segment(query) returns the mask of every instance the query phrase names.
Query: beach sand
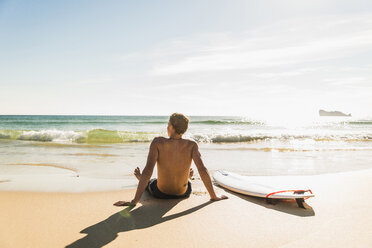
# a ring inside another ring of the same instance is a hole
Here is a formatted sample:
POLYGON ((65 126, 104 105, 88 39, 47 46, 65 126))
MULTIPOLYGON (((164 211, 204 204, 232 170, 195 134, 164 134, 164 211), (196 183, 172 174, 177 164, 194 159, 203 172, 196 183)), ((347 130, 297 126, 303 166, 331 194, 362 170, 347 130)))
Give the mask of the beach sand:
POLYGON ((136 189, 100 192, 71 193, 0 191, 0 248, 17 247, 45 247, 49 248, 56 247, 184 247, 287 247, 372 247, 372 199, 371 195, 372 183, 372 170, 365 170, 303 177, 305 182, 310 186, 316 196, 306 201, 311 208, 306 210, 297 207, 296 203, 280 202, 274 205, 268 205, 262 199, 237 195, 216 186, 217 193, 228 195, 230 199, 211 203, 200 180, 193 180, 193 195, 187 200, 158 200, 152 198, 145 193, 140 204, 130 210, 126 207, 117 207, 112 204, 119 200, 131 200, 136 189))

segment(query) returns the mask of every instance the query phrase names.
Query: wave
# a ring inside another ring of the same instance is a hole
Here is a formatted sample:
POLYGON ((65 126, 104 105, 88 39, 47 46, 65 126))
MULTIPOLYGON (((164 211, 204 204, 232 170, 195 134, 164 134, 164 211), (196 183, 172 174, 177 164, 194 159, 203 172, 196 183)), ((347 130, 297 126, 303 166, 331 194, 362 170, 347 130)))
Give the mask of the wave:
POLYGON ((368 147, 355 147, 335 148, 311 148, 313 149, 305 148, 301 148, 281 147, 243 147, 235 148, 237 147, 234 147, 230 148, 216 148, 219 150, 234 150, 247 151, 251 151, 278 152, 304 152, 325 151, 372 151, 372 148, 368 147))
MULTIPOLYGON (((91 129, 93 130, 77 131, 55 130, 0 130, 0 139, 4 139, 43 142, 46 144, 49 142, 64 144, 71 144, 76 143, 89 145, 92 144, 110 144, 121 143, 144 142, 150 142, 154 137, 161 136, 165 136, 165 133, 155 132, 139 132, 123 131, 100 129, 91 129)), ((303 134, 250 134, 223 134, 219 133, 199 134, 188 133, 183 137, 192 139, 197 142, 212 143, 231 143, 252 142, 276 140, 299 140, 310 139, 319 142, 335 141, 352 142, 359 142, 372 141, 372 134, 346 134, 342 133, 338 134, 309 135, 303 134)))
MULTIPOLYGON (((1 123, 11 126, 12 125, 21 125, 25 126, 40 125, 81 125, 110 124, 108 125, 117 124, 131 124, 135 125, 142 124, 167 124, 169 120, 157 121, 152 120, 146 121, 147 120, 135 121, 113 120, 88 120, 90 121, 84 120, 26 120, 1 120, 1 123)), ((233 120, 208 120, 192 121, 191 119, 190 124, 195 124, 218 125, 264 125, 264 122, 255 121, 233 120)))
POLYGON ((13 121, 14 120, 7 121, 1 120, 1 123, 10 124, 34 125, 37 124, 55 125, 72 124, 83 124, 81 125, 90 124, 165 124, 168 122, 166 121, 125 121, 117 120, 119 121, 97 120, 90 121, 82 120, 60 120, 62 121, 54 120, 50 121, 44 120, 26 120, 28 121, 23 120, 19 120, 13 121))
POLYGON ((273 137, 272 136, 258 135, 224 135, 220 134, 210 135, 202 135, 194 134, 196 135, 191 135, 190 139, 191 138, 198 142, 217 143, 231 143, 248 142, 264 140, 272 139, 273 137))
POLYGON ((290 135, 284 134, 286 135, 271 135, 273 136, 265 135, 212 135, 208 136, 200 135, 194 135, 190 136, 197 142, 218 143, 230 143, 251 142, 264 141, 279 140, 283 141, 294 140, 303 140, 310 139, 316 141, 322 142, 331 141, 356 142, 361 142, 372 141, 372 135, 355 135, 343 136, 345 135, 337 136, 333 135, 327 136, 321 136, 299 135, 290 135))
POLYGON ((16 138, 19 140, 40 141, 57 141, 55 142, 62 141, 77 141, 81 138, 83 138, 84 137, 80 134, 76 132, 72 131, 49 130, 42 130, 40 131, 25 131, 20 135, 16 138))
POLYGON ((362 120, 358 121, 351 121, 343 122, 343 124, 354 125, 372 125, 372 121, 368 120, 362 120))
POLYGON ((0 139, 22 140, 27 141, 31 141, 71 143, 89 143, 93 144, 110 143, 118 143, 141 142, 149 142, 155 137, 161 135, 160 133, 148 132, 139 132, 119 131, 100 129, 92 129, 94 130, 78 131, 52 130, 33 130, 29 131, 27 130, 0 130, 0 139))
POLYGON ((200 124, 217 125, 227 125, 231 124, 236 125, 264 125, 264 123, 263 122, 255 121, 236 120, 235 120, 205 120, 201 121, 190 121, 190 123, 196 124, 200 124))

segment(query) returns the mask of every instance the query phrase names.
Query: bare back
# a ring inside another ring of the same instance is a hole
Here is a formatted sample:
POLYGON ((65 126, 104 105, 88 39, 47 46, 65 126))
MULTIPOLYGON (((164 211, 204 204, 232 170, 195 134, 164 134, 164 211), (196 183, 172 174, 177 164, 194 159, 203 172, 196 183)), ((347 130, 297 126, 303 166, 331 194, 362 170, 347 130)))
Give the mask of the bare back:
POLYGON ((157 171, 158 169, 157 185, 159 190, 167 194, 177 195, 181 195, 185 193, 187 189, 188 180, 189 176, 189 171, 191 166, 192 160, 192 153, 194 142, 190 140, 186 139, 171 139, 163 137, 158 137, 157 148, 158 148, 157 171))

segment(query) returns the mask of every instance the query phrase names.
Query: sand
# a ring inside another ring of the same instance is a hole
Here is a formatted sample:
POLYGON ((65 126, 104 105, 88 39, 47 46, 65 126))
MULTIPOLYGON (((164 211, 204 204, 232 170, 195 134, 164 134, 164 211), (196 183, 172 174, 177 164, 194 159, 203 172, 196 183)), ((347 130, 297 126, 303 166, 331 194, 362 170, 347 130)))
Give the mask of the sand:
POLYGON ((134 208, 112 206, 117 200, 131 200, 135 189, 99 192, 69 193, 4 191, 0 193, 0 248, 17 247, 48 247, 147 247, 297 247, 372 247, 372 199, 371 195, 372 183, 372 170, 359 171, 303 177, 317 197, 307 200, 310 209, 299 209, 295 203, 281 202, 274 205, 266 204, 262 199, 237 195, 216 186, 217 192, 228 195, 230 199, 211 203, 200 181, 194 179, 193 184, 194 194, 187 200, 156 200, 144 193, 141 203, 134 208))

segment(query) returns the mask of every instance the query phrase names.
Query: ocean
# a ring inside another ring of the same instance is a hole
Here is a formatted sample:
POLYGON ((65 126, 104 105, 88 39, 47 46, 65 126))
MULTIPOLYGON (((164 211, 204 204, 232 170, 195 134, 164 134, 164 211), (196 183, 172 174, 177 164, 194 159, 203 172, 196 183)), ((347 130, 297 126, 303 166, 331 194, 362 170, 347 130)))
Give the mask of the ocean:
MULTIPOLYGON (((135 167, 144 167, 150 142, 156 136, 168 137, 166 129, 169 116, 120 116, 0 115, 0 190, 85 191, 121 189, 136 186, 136 179, 131 175, 135 167)), ((238 116, 190 116, 189 128, 183 137, 198 142, 204 163, 211 172, 221 169, 228 170, 246 175, 310 175, 372 168, 372 119, 368 118, 363 119, 351 117, 312 117, 305 120, 293 118, 279 121, 261 120, 238 116)))

